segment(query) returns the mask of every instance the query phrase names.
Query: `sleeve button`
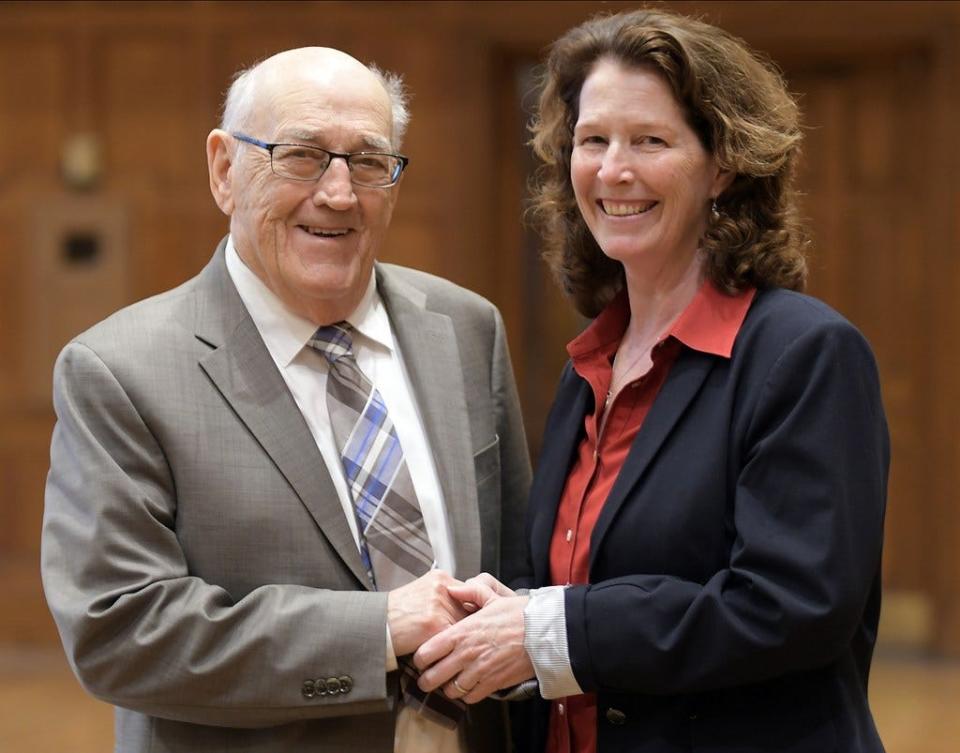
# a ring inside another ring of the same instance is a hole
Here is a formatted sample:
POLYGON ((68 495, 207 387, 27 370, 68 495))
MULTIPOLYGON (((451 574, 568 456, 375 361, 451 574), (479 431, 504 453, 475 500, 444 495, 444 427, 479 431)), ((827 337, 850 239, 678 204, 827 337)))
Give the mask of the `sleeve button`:
POLYGON ((627 718, 626 714, 620 710, 612 707, 607 709, 605 716, 609 723, 616 725, 622 725, 626 722, 627 718))
POLYGON ((326 692, 330 695, 335 695, 340 693, 341 689, 341 684, 338 678, 334 677, 329 677, 325 681, 326 692))
POLYGON ((327 695, 327 689, 325 679, 319 678, 314 681, 316 695, 320 697, 327 695))
POLYGON ((306 680, 303 684, 301 689, 302 695, 307 699, 312 699, 315 695, 315 684, 313 680, 306 680))
POLYGON ((353 687, 353 682, 352 677, 347 675, 343 675, 338 678, 340 683, 340 693, 345 694, 349 693, 353 687))

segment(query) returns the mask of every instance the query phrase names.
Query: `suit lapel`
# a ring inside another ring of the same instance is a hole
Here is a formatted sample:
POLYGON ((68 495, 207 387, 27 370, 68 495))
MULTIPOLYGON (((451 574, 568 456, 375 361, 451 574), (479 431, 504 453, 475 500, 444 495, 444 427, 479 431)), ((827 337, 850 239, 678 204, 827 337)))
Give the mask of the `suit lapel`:
POLYGON ((480 522, 474 472, 471 432, 460 357, 452 321, 450 317, 427 310, 425 293, 401 282, 389 269, 377 265, 378 286, 408 373, 436 464, 456 560, 456 575, 465 577, 479 572, 481 560, 480 522))
POLYGON ((627 457, 601 512, 591 537, 590 567, 592 567, 605 535, 628 495, 641 478, 657 453, 702 386, 718 357, 705 353, 684 349, 673 365, 643 424, 632 445, 627 457))
POLYGON ((314 518, 324 535, 362 585, 369 589, 369 581, 330 477, 310 431, 227 273, 221 244, 213 260, 202 274, 197 337, 214 348, 198 360, 199 364, 283 475, 314 518))

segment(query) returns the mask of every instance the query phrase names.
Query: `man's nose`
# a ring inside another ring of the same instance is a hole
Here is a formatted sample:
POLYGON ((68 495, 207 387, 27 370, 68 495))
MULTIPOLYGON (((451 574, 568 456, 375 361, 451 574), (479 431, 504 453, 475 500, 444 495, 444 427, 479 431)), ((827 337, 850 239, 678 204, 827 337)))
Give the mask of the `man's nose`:
POLYGON ((341 157, 333 157, 325 171, 318 180, 315 187, 313 198, 315 204, 328 206, 333 209, 344 210, 352 208, 357 203, 357 198, 350 176, 350 171, 345 159, 341 157))

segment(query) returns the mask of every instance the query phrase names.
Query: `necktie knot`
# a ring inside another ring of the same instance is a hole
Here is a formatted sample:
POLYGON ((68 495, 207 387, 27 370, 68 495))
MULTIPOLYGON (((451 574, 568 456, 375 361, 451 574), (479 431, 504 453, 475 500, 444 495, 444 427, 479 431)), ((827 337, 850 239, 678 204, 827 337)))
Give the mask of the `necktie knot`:
POLYGON ((309 345, 320 352, 332 363, 343 357, 353 357, 352 344, 352 337, 353 327, 348 323, 344 321, 320 327, 310 339, 309 345))

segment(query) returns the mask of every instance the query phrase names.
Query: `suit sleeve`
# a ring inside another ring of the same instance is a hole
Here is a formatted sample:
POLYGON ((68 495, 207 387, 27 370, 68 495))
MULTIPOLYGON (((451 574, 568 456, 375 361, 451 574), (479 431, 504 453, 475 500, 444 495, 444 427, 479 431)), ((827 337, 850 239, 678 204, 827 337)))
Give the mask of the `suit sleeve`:
POLYGON ((599 689, 660 694, 700 691, 756 682, 790 672, 825 666, 843 653, 857 631, 871 590, 877 588, 889 447, 875 363, 864 338, 847 323, 820 324, 788 345, 759 385, 753 409, 737 440, 742 459, 735 480, 732 503, 735 534, 727 566, 702 584, 663 574, 639 574, 567 589, 565 604, 572 665, 579 684, 587 691, 599 689))
POLYGON ((87 690, 105 701, 151 715, 201 724, 237 727, 264 727, 302 719, 385 711, 389 706, 384 667, 386 594, 324 590, 295 585, 265 585, 236 600, 222 588, 192 576, 176 534, 176 488, 164 452, 121 383, 92 349, 74 342, 59 357, 54 376, 54 402, 58 419, 52 442, 42 538, 42 573, 45 592, 72 667, 87 690), (306 698, 302 692, 305 680, 327 677, 347 661, 351 690, 306 698))
POLYGON ((497 413, 497 430, 500 446, 501 484, 501 507, 500 580, 508 584, 528 569, 527 541, 524 528, 526 506, 531 478, 529 455, 520 406, 503 323, 499 313, 495 312, 495 329, 494 346, 491 364, 491 382, 497 413))

